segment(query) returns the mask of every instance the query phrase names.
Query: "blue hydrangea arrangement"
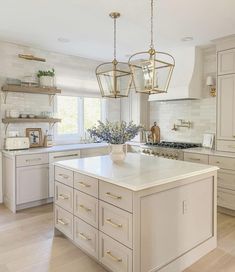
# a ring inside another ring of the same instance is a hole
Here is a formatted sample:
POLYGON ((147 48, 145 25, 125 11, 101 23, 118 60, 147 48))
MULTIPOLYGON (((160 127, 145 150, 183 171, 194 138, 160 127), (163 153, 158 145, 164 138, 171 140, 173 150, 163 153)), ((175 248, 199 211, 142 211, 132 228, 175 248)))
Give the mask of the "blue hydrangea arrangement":
POLYGON ((139 125, 135 125, 133 122, 127 123, 123 121, 119 122, 111 122, 107 121, 104 123, 100 121, 98 121, 98 125, 91 128, 87 130, 91 137, 94 138, 98 139, 101 141, 106 142, 112 144, 123 144, 133 139, 138 133, 142 128, 143 127, 139 125))

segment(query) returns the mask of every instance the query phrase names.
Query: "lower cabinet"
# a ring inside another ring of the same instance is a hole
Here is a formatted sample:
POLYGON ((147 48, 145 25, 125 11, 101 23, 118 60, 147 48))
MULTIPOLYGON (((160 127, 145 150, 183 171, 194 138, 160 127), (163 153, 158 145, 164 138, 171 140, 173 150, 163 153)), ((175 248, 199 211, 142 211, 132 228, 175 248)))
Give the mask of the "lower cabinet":
POLYGON ((49 177, 49 168, 48 164, 44 164, 46 165, 37 165, 33 166, 21 167, 17 168, 16 173, 16 192, 17 192, 16 196, 17 198, 16 203, 17 205, 44 199, 47 199, 49 195, 48 181, 49 177))
POLYGON ((54 215, 55 227, 62 232, 68 237, 71 239, 73 239, 73 215, 59 206, 55 205, 54 211, 54 215))

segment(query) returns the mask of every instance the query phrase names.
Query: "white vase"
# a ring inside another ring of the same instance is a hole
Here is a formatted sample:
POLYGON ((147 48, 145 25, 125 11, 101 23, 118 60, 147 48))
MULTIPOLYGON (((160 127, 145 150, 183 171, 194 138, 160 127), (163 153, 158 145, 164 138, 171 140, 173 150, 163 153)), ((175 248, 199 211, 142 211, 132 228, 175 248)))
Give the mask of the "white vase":
POLYGON ((111 158, 113 162, 119 162, 124 161, 125 157, 126 157, 126 152, 125 154, 123 147, 124 149, 124 145, 122 144, 111 144, 111 148, 110 157, 111 158))
POLYGON ((50 76, 42 76, 39 78, 40 86, 45 87, 54 87, 54 77, 50 76))

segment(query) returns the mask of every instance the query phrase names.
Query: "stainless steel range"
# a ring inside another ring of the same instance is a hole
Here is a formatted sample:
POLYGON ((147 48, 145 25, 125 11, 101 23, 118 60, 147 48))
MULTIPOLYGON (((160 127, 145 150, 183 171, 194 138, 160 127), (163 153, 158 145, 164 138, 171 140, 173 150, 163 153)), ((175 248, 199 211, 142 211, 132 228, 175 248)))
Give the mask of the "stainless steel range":
POLYGON ((142 154, 156 156, 161 157, 178 160, 183 160, 183 149, 191 148, 195 147, 199 147, 202 145, 193 143, 175 142, 171 142, 163 141, 159 143, 148 143, 140 146, 142 154))

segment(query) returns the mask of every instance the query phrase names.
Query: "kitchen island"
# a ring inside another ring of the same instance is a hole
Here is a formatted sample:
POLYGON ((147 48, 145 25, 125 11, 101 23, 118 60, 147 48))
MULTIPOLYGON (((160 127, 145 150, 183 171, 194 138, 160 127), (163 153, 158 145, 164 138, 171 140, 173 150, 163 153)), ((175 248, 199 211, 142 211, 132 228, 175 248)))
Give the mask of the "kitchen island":
POLYGON ((148 272, 152 271, 169 272, 180 272, 216 247, 216 203, 217 167, 180 161, 171 160, 129 153, 123 163, 113 163, 108 156, 102 156, 70 160, 55 163, 55 199, 54 216, 56 233, 63 233, 75 244, 111 271, 116 272, 148 272))

